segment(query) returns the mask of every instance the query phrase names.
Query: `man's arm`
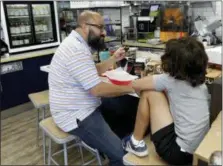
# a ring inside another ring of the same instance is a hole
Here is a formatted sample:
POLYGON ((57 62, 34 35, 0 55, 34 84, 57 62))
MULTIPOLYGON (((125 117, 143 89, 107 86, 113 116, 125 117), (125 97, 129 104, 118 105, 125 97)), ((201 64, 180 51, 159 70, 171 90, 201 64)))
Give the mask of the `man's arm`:
POLYGON ((101 97, 113 97, 120 96, 126 94, 135 92, 131 85, 127 86, 120 86, 107 83, 102 82, 98 84, 97 85, 90 89, 90 93, 94 96, 101 97))
POLYGON ((96 64, 96 67, 99 75, 103 74, 105 72, 112 66, 117 62, 121 60, 125 57, 125 52, 124 48, 120 47, 114 54, 114 55, 107 60, 104 61, 100 63, 96 64))
POLYGON ((118 96, 134 92, 133 88, 130 86, 118 86, 106 83, 103 83, 101 79, 98 75, 96 67, 94 62, 91 58, 91 56, 81 51, 77 51, 77 52, 67 60, 67 68, 71 77, 75 79, 80 85, 80 86, 84 88, 84 90, 88 91, 93 95, 95 96, 106 97, 118 96))
POLYGON ((97 70, 99 75, 103 74, 105 72, 111 67, 115 64, 116 60, 115 60, 114 56, 110 57, 109 59, 97 64, 96 65, 97 70))

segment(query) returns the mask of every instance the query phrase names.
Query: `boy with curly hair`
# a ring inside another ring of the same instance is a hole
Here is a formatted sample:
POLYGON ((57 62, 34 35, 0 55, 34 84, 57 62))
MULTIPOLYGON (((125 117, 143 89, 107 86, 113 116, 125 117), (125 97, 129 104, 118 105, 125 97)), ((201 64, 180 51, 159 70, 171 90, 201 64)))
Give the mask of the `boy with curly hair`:
POLYGON ((181 165, 192 164, 192 155, 208 131, 209 129, 209 95, 207 87, 205 84, 205 79, 208 57, 202 44, 195 39, 190 37, 185 38, 169 40, 166 45, 165 52, 161 58, 162 66, 164 73, 159 75, 148 76, 138 80, 133 81, 132 85, 135 90, 141 92, 134 131, 132 135, 123 139, 123 148, 127 151, 141 157, 148 155, 148 148, 143 139, 146 131, 150 124, 151 132, 151 139, 155 146, 158 155, 168 163, 172 165, 181 165))

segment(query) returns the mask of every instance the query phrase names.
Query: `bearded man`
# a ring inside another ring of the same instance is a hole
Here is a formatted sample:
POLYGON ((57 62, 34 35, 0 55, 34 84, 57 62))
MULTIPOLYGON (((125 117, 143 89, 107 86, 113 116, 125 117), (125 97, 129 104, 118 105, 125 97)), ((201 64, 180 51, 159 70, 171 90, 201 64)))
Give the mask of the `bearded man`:
POLYGON ((87 144, 93 148, 98 149, 98 151, 105 154, 109 159, 111 165, 123 165, 122 160, 124 153, 120 138, 114 133, 106 122, 101 114, 100 108, 101 102, 101 97, 114 97, 135 92, 131 86, 118 86, 102 82, 99 76, 110 68, 115 63, 121 60, 125 57, 125 53, 124 48, 120 48, 107 60, 101 63, 95 64, 91 53, 91 49, 100 50, 104 45, 103 40, 105 36, 104 23, 103 17, 99 13, 90 11, 84 11, 79 15, 77 28, 70 33, 68 37, 65 38, 56 51, 51 61, 48 81, 49 83, 49 90, 50 110, 53 118, 58 127, 62 129, 63 131, 79 137, 87 144))

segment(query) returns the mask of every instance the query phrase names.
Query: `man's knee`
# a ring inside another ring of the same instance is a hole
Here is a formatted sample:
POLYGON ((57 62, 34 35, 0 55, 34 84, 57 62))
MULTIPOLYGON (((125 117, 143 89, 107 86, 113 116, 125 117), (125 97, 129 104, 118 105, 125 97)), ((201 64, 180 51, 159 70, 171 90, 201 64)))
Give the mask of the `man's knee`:
POLYGON ((125 154, 125 151, 124 151, 122 146, 120 145, 121 146, 113 147, 115 149, 111 150, 113 151, 112 157, 113 155, 113 159, 118 160, 122 160, 125 154))
POLYGON ((119 147, 116 148, 114 149, 112 154, 110 155, 112 156, 108 156, 110 160, 110 162, 115 163, 122 163, 124 155, 125 155, 125 153, 122 147, 117 148, 119 147))

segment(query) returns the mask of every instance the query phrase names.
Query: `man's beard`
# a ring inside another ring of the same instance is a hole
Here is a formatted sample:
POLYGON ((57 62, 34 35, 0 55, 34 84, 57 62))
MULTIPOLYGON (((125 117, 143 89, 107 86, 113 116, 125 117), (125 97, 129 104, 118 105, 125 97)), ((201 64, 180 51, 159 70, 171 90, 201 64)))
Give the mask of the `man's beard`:
POLYGON ((89 33, 88 38, 88 42, 89 46, 93 49, 98 50, 100 51, 105 49, 106 47, 104 40, 104 36, 96 36, 92 30, 90 30, 89 33))

